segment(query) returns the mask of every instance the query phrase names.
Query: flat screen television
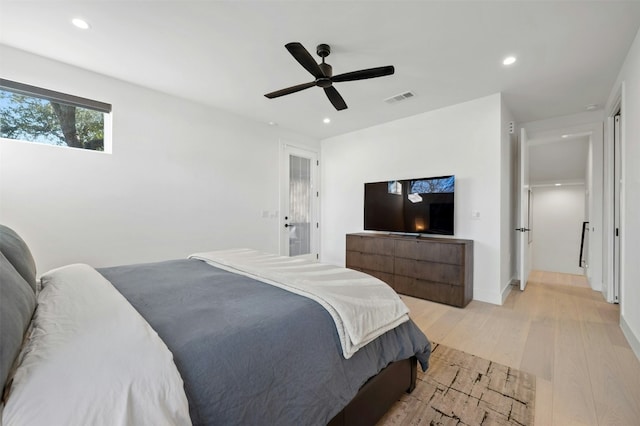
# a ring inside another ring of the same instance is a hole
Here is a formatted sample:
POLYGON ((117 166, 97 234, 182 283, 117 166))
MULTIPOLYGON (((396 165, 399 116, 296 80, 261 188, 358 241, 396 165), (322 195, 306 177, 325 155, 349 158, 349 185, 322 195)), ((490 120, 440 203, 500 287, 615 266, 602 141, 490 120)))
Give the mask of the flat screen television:
POLYGON ((455 176, 442 176, 436 177, 399 180, 381 182, 365 183, 364 200, 364 230, 406 233, 454 235, 454 202, 455 176))

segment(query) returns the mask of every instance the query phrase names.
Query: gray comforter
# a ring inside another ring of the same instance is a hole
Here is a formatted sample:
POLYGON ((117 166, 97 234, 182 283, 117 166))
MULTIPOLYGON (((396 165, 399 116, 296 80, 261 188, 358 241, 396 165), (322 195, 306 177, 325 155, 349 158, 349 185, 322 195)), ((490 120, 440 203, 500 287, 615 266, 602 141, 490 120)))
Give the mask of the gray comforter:
POLYGON ((157 332, 174 355, 175 362, 184 380, 193 425, 324 425, 351 400, 364 383, 391 362, 415 355, 426 370, 431 345, 414 323, 410 321, 383 335, 358 352, 349 361, 343 358, 337 331, 330 315, 316 302, 261 282, 216 268, 197 260, 177 260, 164 262, 98 269, 129 301, 157 332))

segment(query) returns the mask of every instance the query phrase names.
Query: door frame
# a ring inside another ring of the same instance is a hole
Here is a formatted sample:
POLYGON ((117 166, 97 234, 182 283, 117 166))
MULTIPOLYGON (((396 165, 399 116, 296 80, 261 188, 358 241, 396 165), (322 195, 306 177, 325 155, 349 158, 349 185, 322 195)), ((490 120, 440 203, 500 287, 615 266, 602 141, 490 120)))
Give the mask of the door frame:
MULTIPOLYGON (((622 82, 606 112, 604 154, 604 201, 604 227, 605 231, 603 239, 604 250, 603 257, 603 281, 602 292, 605 299, 610 303, 619 303, 623 296, 624 281, 623 283, 625 258, 624 254, 624 231, 625 227, 624 198, 624 183, 622 180, 617 187, 618 192, 619 230, 619 236, 616 241, 615 233, 616 223, 614 204, 616 187, 615 182, 615 152, 616 148, 614 137, 615 124, 614 117, 620 113, 620 128, 623 128, 624 118, 624 82, 622 82), (618 276, 615 275, 616 263, 619 263, 618 276)), ((620 131, 618 150, 620 179, 625 166, 624 152, 624 132, 620 131)))
POLYGON ((285 224, 289 209, 288 203, 289 199, 289 158, 290 154, 311 159, 311 179, 312 191, 316 191, 316 196, 311 196, 311 235, 310 233, 311 242, 310 253, 308 257, 313 260, 318 260, 320 251, 320 234, 319 223, 320 201, 319 151, 311 147, 298 145, 285 141, 280 141, 279 170, 279 197, 280 211, 278 223, 279 254, 283 256, 289 256, 289 242, 286 231, 285 224))
POLYGON ((590 287, 596 291, 603 291, 607 281, 606 277, 608 248, 606 244, 607 214, 606 200, 608 200, 606 178, 607 155, 604 142, 604 129, 602 120, 596 121, 596 117, 586 123, 582 117, 577 116, 565 121, 550 122, 549 125, 525 124, 528 140, 530 144, 546 143, 556 141, 564 134, 589 136, 590 140, 590 155, 589 160, 590 174, 586 182, 588 203, 586 207, 589 222, 587 263, 586 274, 590 287))
POLYGON ((519 269, 520 291, 525 290, 531 269, 531 231, 530 227, 531 217, 531 189, 529 179, 529 158, 528 154, 529 150, 526 128, 521 128, 519 144, 520 150, 520 161, 519 180, 520 184, 519 209, 519 226, 516 230, 519 234, 519 269))

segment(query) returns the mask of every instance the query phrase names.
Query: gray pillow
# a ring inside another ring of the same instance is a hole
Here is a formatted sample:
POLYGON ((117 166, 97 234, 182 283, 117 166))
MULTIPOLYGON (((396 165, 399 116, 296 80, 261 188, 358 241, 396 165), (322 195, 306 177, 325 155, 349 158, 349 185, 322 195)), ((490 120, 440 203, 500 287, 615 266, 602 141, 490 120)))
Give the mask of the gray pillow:
POLYGON ((19 352, 22 344, 25 332, 29 324, 36 305, 35 294, 25 280, 0 251, 0 383, 4 386, 13 363, 19 352))
POLYGON ((16 270, 32 288, 35 293, 36 290, 36 265, 32 255, 27 245, 21 237, 14 231, 10 228, 0 224, 0 251, 13 266, 16 270))

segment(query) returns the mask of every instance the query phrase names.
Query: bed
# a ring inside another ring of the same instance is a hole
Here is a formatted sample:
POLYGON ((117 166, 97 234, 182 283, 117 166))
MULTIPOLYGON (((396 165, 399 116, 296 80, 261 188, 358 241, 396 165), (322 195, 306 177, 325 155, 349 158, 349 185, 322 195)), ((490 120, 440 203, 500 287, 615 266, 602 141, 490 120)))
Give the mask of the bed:
POLYGON ((37 424, 179 424, 212 425, 216 424, 341 425, 374 424, 403 393, 414 389, 417 364, 426 370, 431 347, 429 341, 402 311, 404 304, 375 297, 376 292, 387 292, 363 273, 316 263, 312 264, 251 251, 226 251, 198 254, 187 259, 95 269, 85 265, 69 265, 41 275, 42 288, 36 298, 36 265, 25 242, 13 230, 0 225, 1 328, 0 377, 4 385, 2 419, 4 425, 37 424), (357 312, 354 318, 342 317, 354 304, 369 304, 373 308, 357 312), (361 327, 386 315, 393 320, 372 326, 376 333, 361 327), (322 287, 309 296, 309 287, 322 287))

